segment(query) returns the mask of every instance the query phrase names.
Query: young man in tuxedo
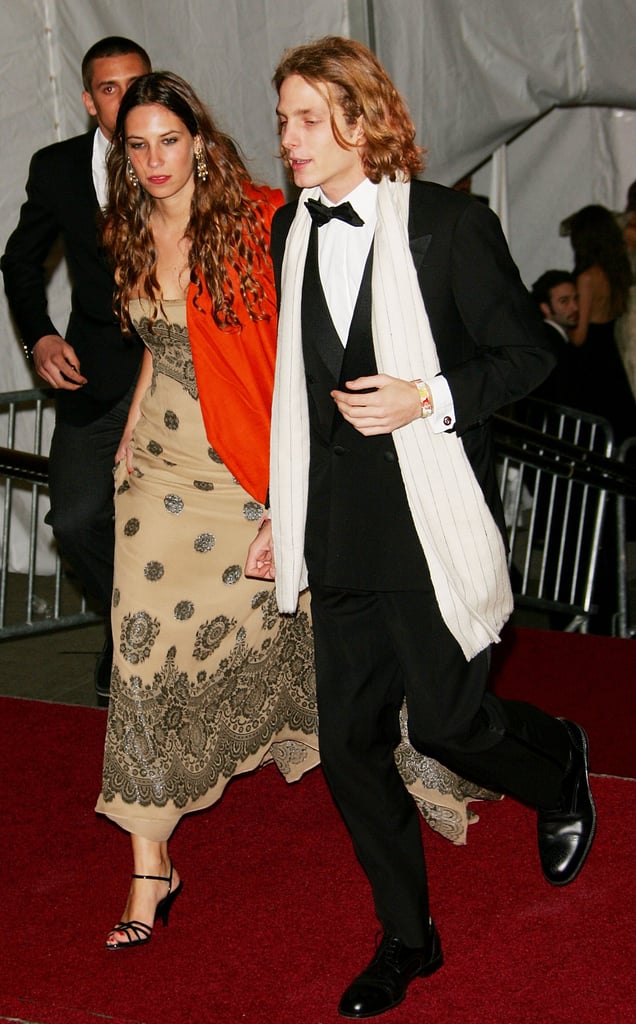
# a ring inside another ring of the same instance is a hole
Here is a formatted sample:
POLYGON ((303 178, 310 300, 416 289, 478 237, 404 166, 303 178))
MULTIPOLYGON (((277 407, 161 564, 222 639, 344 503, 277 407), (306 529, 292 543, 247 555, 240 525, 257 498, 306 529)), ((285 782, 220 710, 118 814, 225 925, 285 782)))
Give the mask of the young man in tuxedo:
POLYGON ((49 456, 50 523, 61 551, 86 589, 98 602, 107 619, 105 644, 96 664, 95 683, 99 696, 108 696, 113 647, 109 623, 114 551, 112 470, 114 458, 123 431, 143 348, 138 337, 123 337, 112 309, 113 277, 100 248, 97 217, 106 200, 106 151, 114 129, 120 101, 131 82, 151 70, 150 59, 141 45, 122 37, 107 37, 92 45, 82 61, 83 104, 98 124, 93 130, 36 152, 31 161, 26 192, 17 227, 8 240, 1 264, 7 295, 25 350, 32 358, 37 373, 56 391, 56 423, 49 456), (63 337, 48 316, 45 263, 55 241, 61 237, 72 282, 72 306, 66 333, 63 337))
POLYGON ((506 562, 503 517, 492 460, 491 414, 537 385, 554 363, 550 341, 513 264, 496 217, 487 207, 443 186, 414 180, 422 159, 405 106, 374 54, 353 40, 332 37, 286 52, 275 74, 282 155, 302 196, 275 214, 271 246, 281 299, 271 455, 271 523, 265 521, 248 555, 246 572, 276 580, 279 608, 291 613, 308 571, 314 625, 321 754, 324 772, 372 888, 383 937, 370 963, 345 991, 338 1012, 353 1019, 378 1015, 400 1003, 414 977, 430 975, 442 965, 441 942, 429 912, 426 872, 417 812, 396 771, 392 752, 400 737, 398 714, 406 695, 413 746, 474 781, 516 797, 538 808, 539 855, 547 881, 559 886, 573 880, 592 843, 596 817, 589 788, 586 733, 576 724, 555 719, 530 705, 499 700, 486 691, 490 649, 512 607, 506 562))

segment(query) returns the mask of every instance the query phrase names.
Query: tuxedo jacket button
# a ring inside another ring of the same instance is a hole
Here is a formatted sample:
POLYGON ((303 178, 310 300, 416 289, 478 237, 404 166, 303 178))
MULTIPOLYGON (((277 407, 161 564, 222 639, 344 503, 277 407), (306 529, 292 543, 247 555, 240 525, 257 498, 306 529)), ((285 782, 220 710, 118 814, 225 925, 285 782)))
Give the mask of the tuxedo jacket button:
POLYGON ((383 453, 383 457, 386 462, 392 463, 396 461, 396 455, 394 451, 388 450, 383 453))
POLYGON ((342 445, 338 444, 335 444, 333 450, 334 454, 338 456, 344 455, 346 450, 342 445))

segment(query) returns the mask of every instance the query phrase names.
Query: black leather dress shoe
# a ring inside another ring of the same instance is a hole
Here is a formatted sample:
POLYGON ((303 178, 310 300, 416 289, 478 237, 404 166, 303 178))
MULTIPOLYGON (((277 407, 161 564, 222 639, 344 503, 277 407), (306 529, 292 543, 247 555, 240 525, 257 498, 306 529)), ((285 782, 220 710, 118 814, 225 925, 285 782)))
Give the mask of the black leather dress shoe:
POLYGON ((410 982, 419 976, 427 976, 435 972, 443 963, 441 944, 435 925, 431 922, 429 943, 423 948, 408 948, 399 938, 384 934, 374 957, 368 966, 349 986, 342 997, 339 1007, 339 1014, 348 1018, 361 1019, 378 1015, 396 1006, 403 1000, 410 982))
POLYGON ((560 807, 555 810, 539 810, 537 820, 539 852, 544 876, 552 885, 565 885, 572 881, 580 871, 591 848, 596 828, 596 813, 589 782, 589 756, 587 735, 580 725, 563 719, 563 723, 569 734, 571 743, 571 761, 563 781, 560 807))

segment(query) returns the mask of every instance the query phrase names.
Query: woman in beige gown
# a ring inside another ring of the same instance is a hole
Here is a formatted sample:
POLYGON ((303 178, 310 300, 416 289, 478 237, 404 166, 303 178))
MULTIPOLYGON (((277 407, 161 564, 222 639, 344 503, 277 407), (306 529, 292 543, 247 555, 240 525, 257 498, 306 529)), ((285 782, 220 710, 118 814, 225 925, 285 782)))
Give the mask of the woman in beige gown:
MULTIPOLYGON (((243 562, 265 507, 269 457, 269 421, 275 350, 275 295, 268 254, 269 226, 283 194, 252 183, 231 139, 219 132, 186 82, 166 72, 138 78, 122 102, 109 163, 111 194, 105 222, 106 245, 116 267, 116 299, 123 324, 133 323, 148 347, 115 471, 116 545, 112 620, 115 651, 99 810, 131 834, 134 874, 122 918, 105 940, 108 950, 119 950, 149 942, 155 918, 166 919, 183 883, 168 854, 168 840, 183 814, 213 805, 231 777, 272 761, 290 782, 319 762, 309 598, 305 595, 295 616, 279 615, 272 585, 244 576, 243 562)), ((491 796, 416 753, 405 739, 396 752, 397 762, 426 820, 456 843, 465 841, 469 799, 491 796)))

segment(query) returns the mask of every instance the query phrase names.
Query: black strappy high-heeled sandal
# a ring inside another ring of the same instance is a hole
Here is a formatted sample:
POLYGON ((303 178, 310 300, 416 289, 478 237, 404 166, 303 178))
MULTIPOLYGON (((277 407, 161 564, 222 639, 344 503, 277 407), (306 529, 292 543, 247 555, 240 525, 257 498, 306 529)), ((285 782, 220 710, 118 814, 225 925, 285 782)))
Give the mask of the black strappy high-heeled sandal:
MULTIPOLYGON (((150 941, 154 927, 138 920, 132 920, 127 922, 120 921, 111 931, 109 936, 121 931, 127 937, 125 941, 106 942, 106 948, 110 950, 120 950, 146 944, 150 941)), ((148 875, 133 874, 131 878, 162 881, 168 883, 168 893, 158 902, 155 912, 153 925, 159 918, 165 928, 168 924, 170 909, 183 887, 181 879, 175 890, 172 892, 173 865, 171 864, 169 877, 148 875)))

